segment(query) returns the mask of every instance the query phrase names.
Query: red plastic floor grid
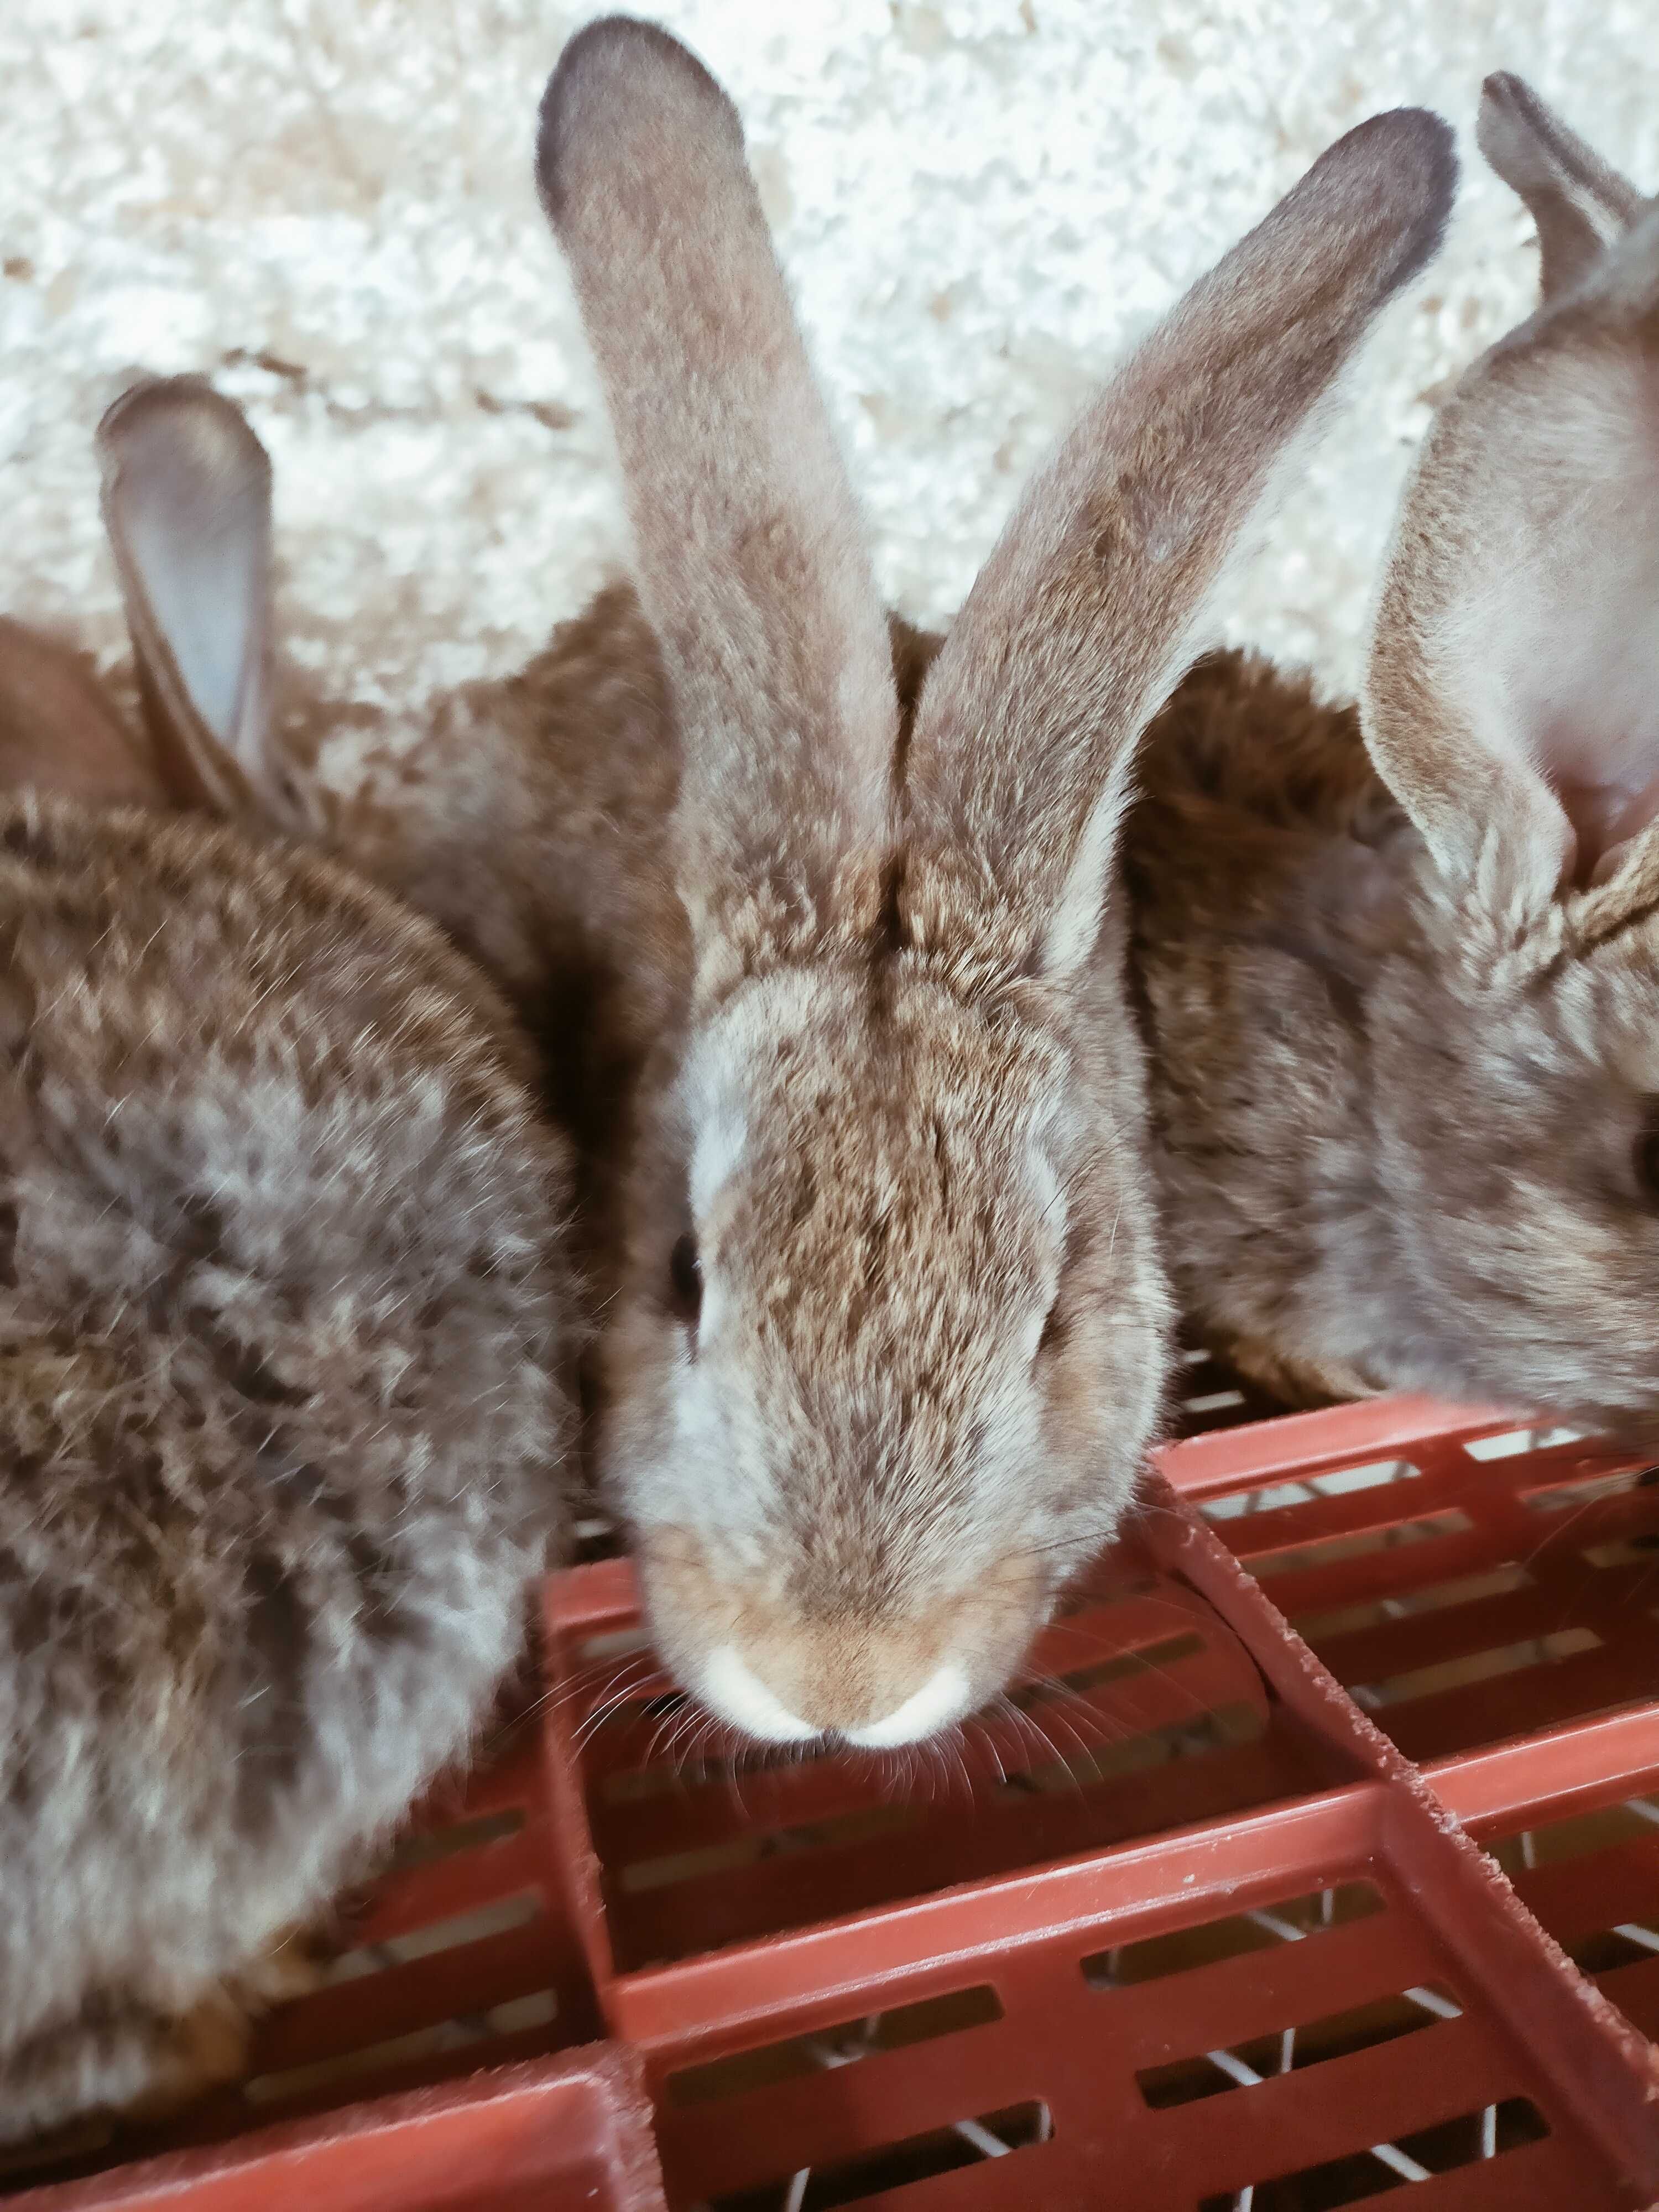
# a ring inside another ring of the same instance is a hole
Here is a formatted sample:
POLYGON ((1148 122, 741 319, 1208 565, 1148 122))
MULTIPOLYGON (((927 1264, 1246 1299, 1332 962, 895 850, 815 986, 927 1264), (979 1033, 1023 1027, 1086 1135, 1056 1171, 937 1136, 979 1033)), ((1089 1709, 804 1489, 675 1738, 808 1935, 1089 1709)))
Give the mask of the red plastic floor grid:
POLYGON ((629 1570, 611 1560, 554 1579, 546 1597, 545 1693, 463 1793, 441 1794, 351 1927, 328 1985, 268 2022, 248 2081, 159 2137, 118 2136, 14 2201, 34 2212, 147 2203, 370 2205, 434 2212, 546 2203, 707 2212, 938 2212, 1112 2205, 1130 2212, 1322 2212, 1409 2187, 1422 2212, 1638 2212, 1659 2194, 1659 1490, 1641 1462, 1420 1402, 1389 1401, 1201 1434, 1164 1452, 1142 1516, 1048 1633, 1020 1688, 946 1748, 907 1759, 731 1760, 641 1650, 629 1570))

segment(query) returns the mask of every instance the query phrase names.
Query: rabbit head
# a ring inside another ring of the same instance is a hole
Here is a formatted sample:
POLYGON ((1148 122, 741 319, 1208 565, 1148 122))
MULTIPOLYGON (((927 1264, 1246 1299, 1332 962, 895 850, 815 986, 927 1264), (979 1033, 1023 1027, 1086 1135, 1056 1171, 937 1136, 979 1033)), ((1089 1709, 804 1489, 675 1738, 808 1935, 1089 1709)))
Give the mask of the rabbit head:
POLYGON ((1386 298, 1433 246, 1454 173, 1445 130, 1425 114, 1385 116, 1352 133, 1192 293, 1105 390, 1028 492, 933 669, 902 740, 887 635, 848 482, 791 313, 729 100, 690 54, 654 27, 609 18, 568 44, 544 101, 538 173, 605 382, 628 493, 644 605, 659 640, 684 758, 671 854, 691 946, 681 1024, 664 1042, 633 1207, 627 1279, 607 1330, 608 1473, 635 1539, 654 1632, 667 1659, 716 1716, 762 1740, 832 1736, 877 1748, 926 1737, 1001 1689, 1064 1579, 1109 1537, 1132 1493, 1164 1389, 1170 1314, 1142 1161, 1142 1073, 1121 991, 1111 863, 1137 733, 1194 649, 1218 579, 1280 458, 1386 298))
POLYGON ((1363 713, 1371 757, 1427 845, 1434 1004, 1404 974, 1395 978, 1389 1051, 1379 1068, 1378 1139, 1423 1311, 1446 1315, 1445 1340, 1469 1348, 1447 1384, 1513 1401, 1521 1380, 1531 1401, 1616 1431, 1659 1429, 1659 1376, 1652 1318, 1659 1297, 1659 203, 1644 203, 1513 76, 1496 76, 1485 86, 1479 137, 1488 158, 1535 215, 1541 249, 1542 304, 1469 369, 1431 428, 1407 490, 1378 604, 1363 713))

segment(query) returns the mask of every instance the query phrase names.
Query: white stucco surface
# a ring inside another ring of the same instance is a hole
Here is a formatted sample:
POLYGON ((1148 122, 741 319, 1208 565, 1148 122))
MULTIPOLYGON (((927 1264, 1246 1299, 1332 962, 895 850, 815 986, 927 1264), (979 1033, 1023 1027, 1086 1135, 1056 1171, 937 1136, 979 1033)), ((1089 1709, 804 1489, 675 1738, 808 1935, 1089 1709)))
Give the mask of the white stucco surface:
MULTIPOLYGON (((122 653, 116 590, 99 531, 89 435, 104 404, 137 369, 206 371, 246 403, 277 468, 284 648, 343 697, 411 710, 443 684, 515 664, 626 552, 605 427, 564 277, 532 197, 529 151, 536 98, 563 37, 587 11, 495 0, 9 0, 0 14, 0 609, 71 629, 113 666, 122 653)), ((1402 100, 1437 106, 1461 131, 1467 183, 1448 251, 1382 326, 1331 436, 1234 590, 1228 625, 1348 684, 1399 479, 1437 387, 1527 308, 1536 270, 1528 222, 1481 166, 1469 135, 1480 76, 1494 66, 1518 69, 1638 182, 1659 187, 1659 33, 1650 0, 664 0, 659 15, 697 48, 739 100, 763 194, 869 519, 883 586, 912 614, 941 617, 957 602, 1026 473, 1115 356, 1346 126, 1402 100)))

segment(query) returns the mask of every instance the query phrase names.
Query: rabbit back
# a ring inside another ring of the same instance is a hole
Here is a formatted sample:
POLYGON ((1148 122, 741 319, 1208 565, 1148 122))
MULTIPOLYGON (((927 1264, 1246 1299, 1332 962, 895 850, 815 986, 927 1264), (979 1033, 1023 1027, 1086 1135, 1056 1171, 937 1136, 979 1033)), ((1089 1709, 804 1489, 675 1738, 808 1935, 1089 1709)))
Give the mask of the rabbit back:
POLYGON ((562 1522, 568 1301, 553 1236, 567 1205, 565 1157, 536 1118, 525 1055, 493 991, 430 929, 325 862, 196 822, 105 813, 23 796, 0 811, 0 932, 6 947, 0 1119, 0 1847, 8 1902, 0 1932, 0 2136, 52 2126, 88 2104, 123 2103, 150 2086, 163 2030, 295 1923, 317 1912, 438 1770, 463 1753, 524 1632, 524 1593, 562 1522))

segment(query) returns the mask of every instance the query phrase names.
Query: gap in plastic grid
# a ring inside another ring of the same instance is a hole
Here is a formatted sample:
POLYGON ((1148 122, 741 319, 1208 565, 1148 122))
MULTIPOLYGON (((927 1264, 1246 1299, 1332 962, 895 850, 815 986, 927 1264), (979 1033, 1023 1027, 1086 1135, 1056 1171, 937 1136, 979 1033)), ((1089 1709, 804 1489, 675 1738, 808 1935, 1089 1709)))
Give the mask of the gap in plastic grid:
POLYGON ((634 1625, 609 1620, 599 1638, 579 1629, 562 1644, 558 1718, 580 1765, 593 1844, 604 1869, 612 1940, 626 1971, 1000 1872, 1346 1779, 1336 1761, 1267 1699, 1256 1668, 1225 1626, 1128 1545, 1103 1565, 1097 1580, 1052 1628, 1026 1679, 993 1710, 937 1742, 893 1756, 758 1754, 732 1746, 653 1665, 634 1625))
POLYGON ((1646 1795, 1626 1795, 1562 1817, 1509 1822, 1480 1839, 1547 1931, 1557 1940, 1577 1969, 1599 1986, 1644 2036, 1659 2036, 1659 1789, 1646 1795))
MULTIPOLYGON (((1423 2183, 1483 2160, 1498 2159, 1522 2146, 1543 2141, 1550 2132, 1542 2115, 1528 2099, 1516 2098, 1480 2108, 1392 2143, 1374 2146, 1364 2152, 1326 2161, 1201 2200, 1197 2212, 1326 2212, 1389 2194, 1403 2184, 1423 2183)), ((1495 2192, 1490 2200, 1492 2212, 1498 2212, 1504 2198, 1495 2192)), ((1501 2172, 1494 2182, 1497 2191, 1504 2186, 1501 2172)))
POLYGON ((1175 1434, 1189 1437, 1242 1426, 1284 1413, 1285 1407, 1200 1346, 1189 1346, 1179 1352, 1175 1400, 1175 1434))
MULTIPOLYGON (((840 2109, 866 2115, 866 2141, 818 2166, 798 2166, 769 2181, 701 2190, 684 2175, 675 2200, 684 2212, 826 2212, 878 2191, 902 2197, 915 2182, 1052 2140, 1055 2124, 1048 2101, 1027 2102, 1012 2129, 1009 2114, 971 2116, 922 2134, 882 2132, 902 2127, 902 2112, 884 2114, 881 2090, 872 2077, 869 2091, 840 2109)), ((1287 1998, 1288 2015, 1273 2027, 1232 2045, 1195 2044, 1185 2060, 1132 2069, 1146 2112, 1178 2128, 1181 2106, 1251 2091, 1462 2017, 1462 2006, 1438 1976, 1352 2003, 1316 2008, 1287 1998)), ((972 1981, 926 1999, 666 2072, 659 2088, 666 2111, 737 2098, 743 2129, 766 2130, 765 2093, 819 2069, 877 2069, 888 2052, 981 2031, 1007 2017, 992 1984, 972 1981)), ((1184 1926, 1074 1959, 1074 1970, 1089 1989, 1127 1995, 1190 1975, 1194 2037, 1202 2037, 1206 1971, 1229 1961, 1311 1942, 1392 1911, 1374 1881, 1364 1877, 1184 1926)), ((1283 2178, 1269 2174, 1203 2201, 1235 2212, 1269 2212, 1349 2203, 1474 2162, 1494 2160, 1549 2132, 1535 2106, 1519 2094, 1352 2150, 1283 2178)), ((1036 2203, 1011 2171, 1002 2204, 1036 2203)), ((1389 1982, 1387 1925, 1371 1973, 1389 1982)), ((1152 2198, 1133 2197, 1132 2212, 1152 2212, 1152 2198)), ((1490 2203, 1503 2203, 1500 2166, 1490 2203)), ((1105 2046, 1105 2022, 1097 2020, 1094 2041, 1105 2046)), ((1087 2020, 1078 2021, 1079 2039, 1089 2040, 1087 2020)))
POLYGON ((1407 1454, 1385 1459, 1364 1455, 1205 1495, 1200 1509, 1348 1692, 1419 1762, 1644 1698, 1659 1678, 1659 1576, 1645 1604, 1639 1587, 1659 1560, 1659 1493, 1651 1472, 1561 1429, 1518 1428, 1457 1441, 1427 1437, 1407 1454))

